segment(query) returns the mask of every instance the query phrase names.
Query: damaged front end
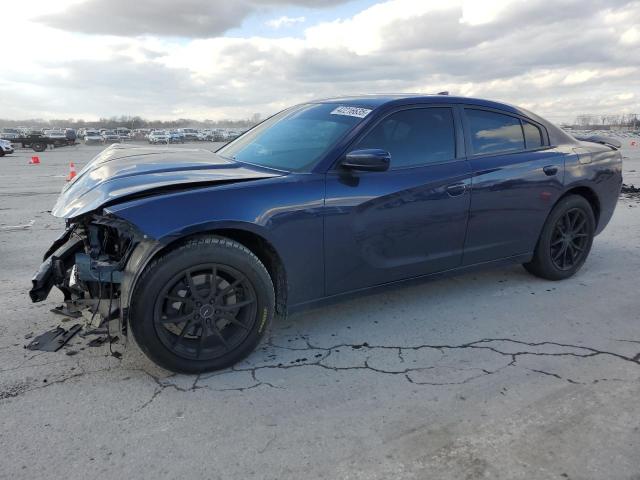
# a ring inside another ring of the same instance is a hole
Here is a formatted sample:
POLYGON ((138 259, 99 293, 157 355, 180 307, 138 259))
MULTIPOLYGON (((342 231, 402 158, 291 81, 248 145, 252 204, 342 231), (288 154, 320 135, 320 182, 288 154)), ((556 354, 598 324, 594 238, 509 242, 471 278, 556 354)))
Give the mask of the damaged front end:
POLYGON ((128 308, 135 285, 150 259, 166 245, 167 239, 157 241, 148 230, 149 225, 138 227, 136 222, 126 220, 118 214, 123 204, 153 197, 162 199, 163 195, 197 189, 282 176, 282 172, 247 166, 202 149, 182 149, 139 147, 113 145, 100 153, 85 165, 74 180, 65 185, 51 212, 54 217, 66 219, 67 230, 53 244, 46 253, 42 264, 33 278, 30 296, 33 302, 45 301, 54 285, 63 292, 65 304, 53 312, 74 317, 88 314, 90 320, 115 318, 118 311, 124 329, 128 321, 128 308))
POLYGON ((53 311, 71 317, 85 316, 88 322, 97 327, 104 321, 120 317, 122 321, 122 329, 126 330, 126 308, 135 270, 127 269, 127 265, 136 251, 137 264, 145 254, 155 250, 155 242, 150 241, 133 226, 127 222, 109 215, 88 214, 67 221, 67 229, 52 245, 44 256, 43 262, 32 280, 32 287, 29 293, 33 302, 45 301, 54 285, 64 294, 64 305, 53 311), (127 302, 122 302, 124 293, 127 302))

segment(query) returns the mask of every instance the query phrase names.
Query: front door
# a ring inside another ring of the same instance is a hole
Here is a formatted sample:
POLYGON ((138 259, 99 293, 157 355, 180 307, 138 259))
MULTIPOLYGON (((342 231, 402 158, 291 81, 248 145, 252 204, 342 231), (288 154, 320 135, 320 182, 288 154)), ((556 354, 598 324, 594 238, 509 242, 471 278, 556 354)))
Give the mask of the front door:
POLYGON ((350 150, 374 148, 386 150, 391 154, 390 170, 383 172, 357 172, 338 168, 327 174, 325 217, 325 263, 326 293, 332 295, 454 268, 461 264, 470 200, 469 190, 471 169, 469 163, 456 152, 456 131, 453 110, 448 107, 408 108, 394 112, 383 118, 351 146, 350 150))

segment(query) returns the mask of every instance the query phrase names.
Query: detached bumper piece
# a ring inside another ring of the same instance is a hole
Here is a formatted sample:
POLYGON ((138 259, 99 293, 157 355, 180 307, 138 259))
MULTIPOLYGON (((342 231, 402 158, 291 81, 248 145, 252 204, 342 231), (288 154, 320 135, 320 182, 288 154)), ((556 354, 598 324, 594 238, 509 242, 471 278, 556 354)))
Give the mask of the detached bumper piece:
POLYGON ((46 299, 51 289, 55 285, 63 285, 65 280, 66 272, 66 264, 72 259, 74 254, 82 248, 83 243, 81 239, 70 239, 71 233, 72 232, 68 231, 55 242, 52 248, 57 247, 54 253, 47 252, 48 256, 40 266, 38 270, 32 279, 32 288, 29 293, 31 299, 34 303, 42 301, 46 299))
POLYGON ((55 352, 59 350, 74 336, 80 331, 82 327, 79 323, 72 326, 68 331, 59 326, 52 330, 46 332, 33 339, 25 348, 32 350, 55 352))

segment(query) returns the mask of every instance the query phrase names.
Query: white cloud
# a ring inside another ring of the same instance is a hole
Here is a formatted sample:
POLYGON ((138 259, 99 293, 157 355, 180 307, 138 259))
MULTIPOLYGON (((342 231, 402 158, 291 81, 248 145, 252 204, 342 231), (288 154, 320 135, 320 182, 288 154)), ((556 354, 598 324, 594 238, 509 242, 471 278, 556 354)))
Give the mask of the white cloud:
POLYGON ((492 22, 499 16, 502 11, 514 3, 525 1, 526 0, 485 0, 481 1, 464 1, 462 10, 463 14, 459 22, 471 25, 480 25, 492 22))
POLYGON ((380 49, 384 44, 385 39, 383 33, 385 27, 395 22, 412 18, 432 11, 449 10, 460 6, 460 1, 442 2, 438 0, 422 0, 418 2, 413 0, 390 0, 373 6, 348 19, 337 19, 331 22, 325 22, 309 28, 305 32, 305 39, 308 45, 317 48, 345 48, 363 55, 380 49))
POLYGON ((307 20, 304 16, 296 17, 281 16, 281 17, 269 20, 265 24, 270 27, 275 29, 279 29, 283 27, 288 27, 298 23, 303 23, 307 20))
POLYGON ((625 31, 621 36, 621 43, 631 46, 632 45, 640 44, 640 27, 634 26, 625 31))
POLYGON ((569 73, 564 79, 563 83, 567 85, 573 85, 583 83, 594 78, 598 76, 600 72, 593 70, 580 70, 569 73))
MULTIPOLYGON (((143 35, 163 35, 190 38, 205 38, 218 35, 241 25, 244 19, 257 12, 267 12, 277 7, 292 6, 315 8, 325 8, 344 3, 350 0, 325 0, 318 2, 310 0, 181 0, 177 4, 174 2, 153 0, 110 0, 106 3, 102 0, 62 0, 57 2, 60 6, 55 11, 39 12, 36 18, 40 23, 67 31, 128 37, 143 35)), ((42 0, 28 0, 40 2, 42 0)))

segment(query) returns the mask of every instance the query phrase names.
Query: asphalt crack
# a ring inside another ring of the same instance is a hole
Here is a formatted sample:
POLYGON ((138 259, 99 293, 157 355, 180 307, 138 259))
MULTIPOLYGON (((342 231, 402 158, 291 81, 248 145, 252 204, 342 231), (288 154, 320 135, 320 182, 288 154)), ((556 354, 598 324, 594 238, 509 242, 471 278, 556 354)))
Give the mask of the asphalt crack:
MULTIPOLYGON (((266 370, 289 369, 310 367, 330 370, 335 372, 348 371, 370 371, 377 374, 404 376, 407 381, 415 385, 459 385, 471 382, 479 378, 498 373, 507 368, 518 366, 518 359, 525 356, 540 357, 571 357, 581 359, 605 356, 640 366, 640 352, 635 357, 582 345, 576 345, 551 341, 529 342, 507 338, 487 338, 457 345, 445 344, 424 344, 412 346, 384 345, 373 345, 366 343, 342 343, 327 347, 312 344, 307 337, 302 336, 297 338, 303 341, 305 346, 299 347, 276 344, 271 338, 262 351, 271 349, 294 352, 301 357, 285 362, 268 362, 251 366, 252 358, 227 370, 207 376, 203 374, 202 379, 209 379, 237 373, 248 372, 255 383, 242 387, 218 389, 222 391, 242 391, 263 386, 281 388, 259 378, 259 373, 266 370), (432 350, 441 354, 443 358, 458 350, 474 350, 491 352, 500 357, 504 357, 507 362, 494 368, 468 368, 453 364, 441 363, 434 365, 407 366, 407 355, 413 352, 432 350), (344 366, 329 364, 332 357, 344 350, 367 352, 366 358, 359 364, 344 366), (437 370, 463 373, 463 378, 448 381, 445 374, 443 381, 431 381, 414 378, 414 374, 437 370), (372 365, 372 359, 377 351, 393 351, 402 367, 388 368, 372 365)), ((555 378, 571 384, 583 383, 545 370, 522 367, 534 373, 555 378)), ((270 354, 268 358, 278 358, 278 355, 270 354)), ((598 379, 593 382, 606 380, 598 379)))
MULTIPOLYGON (((300 346, 278 344, 272 338, 258 351, 242 362, 226 370, 190 377, 174 374, 163 376, 156 375, 143 368, 127 368, 120 364, 89 372, 85 371, 79 361, 74 363, 76 371, 53 380, 44 379, 42 385, 12 383, 0 388, 0 399, 12 399, 32 391, 64 383, 80 377, 118 368, 125 372, 139 372, 152 379, 155 385, 150 397, 133 411, 140 412, 150 407, 167 388, 184 393, 205 389, 218 392, 242 392, 259 388, 282 389, 286 387, 264 378, 263 372, 304 368, 317 368, 333 372, 364 371, 379 375, 400 376, 413 385, 430 386, 463 385, 484 377, 497 374, 507 368, 518 367, 539 375, 552 378, 571 384, 585 384, 573 378, 566 377, 547 369, 517 364, 522 357, 570 358, 583 359, 606 357, 640 366, 640 354, 628 355, 587 346, 552 341, 530 342, 508 338, 487 338, 460 344, 378 345, 364 343, 342 343, 326 347, 314 344, 305 336, 298 336, 287 340, 301 342, 300 346), (246 378, 235 379, 229 384, 229 376, 245 374, 246 378)), ((38 353, 30 356, 16 366, 1 371, 6 372, 63 362, 59 360, 29 364, 43 353, 38 353)), ((591 383, 610 379, 593 379, 591 383)), ((625 381, 618 378, 610 380, 625 381)))

